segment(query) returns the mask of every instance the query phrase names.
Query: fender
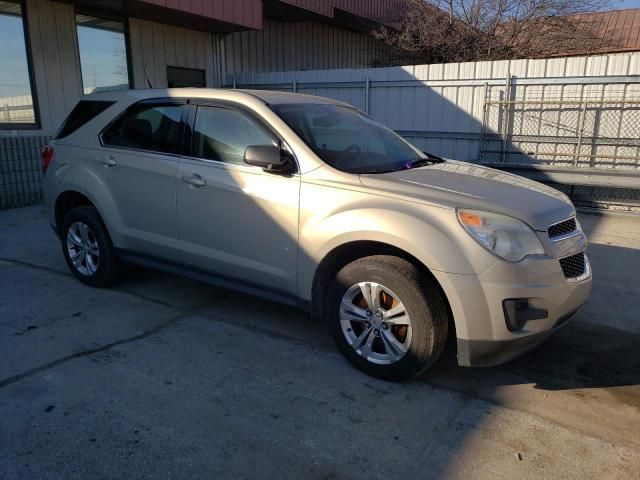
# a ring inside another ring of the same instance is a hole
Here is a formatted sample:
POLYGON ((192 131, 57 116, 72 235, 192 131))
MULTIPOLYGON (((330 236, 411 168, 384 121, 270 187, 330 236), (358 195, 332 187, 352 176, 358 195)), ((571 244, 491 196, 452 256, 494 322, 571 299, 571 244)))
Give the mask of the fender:
POLYGON ((311 299, 313 279, 320 263, 328 254, 339 246, 358 241, 372 241, 390 245, 406 252, 417 259, 432 272, 440 272, 476 275, 485 271, 496 262, 495 258, 480 246, 468 235, 460 235, 458 223, 453 210, 437 208, 433 209, 423 209, 420 205, 403 203, 401 212, 397 209, 363 208, 338 212, 323 219, 319 222, 312 221, 307 225, 301 225, 299 253, 299 282, 300 296, 306 300, 311 299))
POLYGON ((373 241, 392 246, 409 254, 429 269, 442 289, 451 309, 457 335, 467 338, 471 313, 465 310, 456 286, 451 277, 465 277, 471 280, 471 285, 477 284, 473 279, 496 263, 497 259, 481 247, 468 235, 460 235, 460 227, 453 209, 427 207, 407 202, 397 202, 400 208, 392 208, 393 202, 385 208, 361 208, 338 212, 310 225, 306 226, 315 239, 322 238, 320 243, 303 241, 308 238, 304 233, 305 225, 301 226, 301 242, 299 250, 299 293, 303 302, 312 302, 313 284, 317 269, 324 258, 340 246, 359 241, 373 241))

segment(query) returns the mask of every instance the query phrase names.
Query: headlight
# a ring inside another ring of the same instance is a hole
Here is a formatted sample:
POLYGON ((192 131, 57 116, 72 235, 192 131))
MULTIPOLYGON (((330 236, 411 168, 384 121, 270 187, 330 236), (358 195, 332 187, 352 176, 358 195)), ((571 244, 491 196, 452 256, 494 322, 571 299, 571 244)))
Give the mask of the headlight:
POLYGON ((472 210, 458 210, 458 219, 467 232, 481 245, 496 255, 509 261, 517 262, 529 255, 544 254, 544 250, 535 232, 523 222, 508 216, 495 213, 472 210))

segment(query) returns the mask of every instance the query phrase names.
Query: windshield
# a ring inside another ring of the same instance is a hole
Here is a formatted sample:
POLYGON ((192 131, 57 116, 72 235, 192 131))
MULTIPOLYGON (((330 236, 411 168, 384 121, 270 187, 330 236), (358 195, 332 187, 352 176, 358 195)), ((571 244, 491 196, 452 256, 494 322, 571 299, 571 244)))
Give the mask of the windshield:
POLYGON ((382 173, 406 169, 430 163, 430 158, 413 147, 393 131, 353 108, 328 104, 297 103, 273 105, 270 106, 323 161, 340 170, 352 173, 382 173))

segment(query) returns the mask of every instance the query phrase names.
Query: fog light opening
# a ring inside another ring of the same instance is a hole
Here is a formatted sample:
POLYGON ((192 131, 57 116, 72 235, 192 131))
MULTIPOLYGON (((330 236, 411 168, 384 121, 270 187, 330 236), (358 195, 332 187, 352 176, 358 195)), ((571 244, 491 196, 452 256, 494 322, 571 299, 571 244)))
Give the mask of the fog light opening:
POLYGON ((522 330, 529 321, 548 318, 548 311, 545 309, 538 308, 531 306, 529 298, 521 298, 519 299, 507 299, 503 301, 503 309, 507 328, 513 332, 522 330))

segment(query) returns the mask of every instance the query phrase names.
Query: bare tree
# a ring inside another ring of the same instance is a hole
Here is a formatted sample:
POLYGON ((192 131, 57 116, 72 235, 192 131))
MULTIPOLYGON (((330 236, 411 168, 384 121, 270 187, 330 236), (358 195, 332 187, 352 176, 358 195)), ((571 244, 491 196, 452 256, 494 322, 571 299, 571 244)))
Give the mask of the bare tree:
POLYGON ((395 18, 387 25, 374 32, 374 36, 392 46, 393 59, 387 59, 387 63, 403 63, 420 61, 430 63, 545 57, 563 55, 592 53, 608 45, 611 41, 596 29, 594 16, 587 13, 604 9, 610 5, 610 0, 406 0, 406 7, 402 12, 395 12, 395 18))

